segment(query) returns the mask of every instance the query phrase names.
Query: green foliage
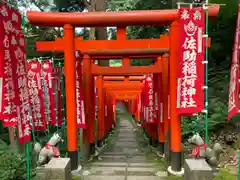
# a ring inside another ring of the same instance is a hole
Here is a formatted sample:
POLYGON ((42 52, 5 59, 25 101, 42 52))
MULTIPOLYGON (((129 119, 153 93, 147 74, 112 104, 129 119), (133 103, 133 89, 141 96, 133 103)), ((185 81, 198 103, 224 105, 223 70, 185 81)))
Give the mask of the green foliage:
POLYGON ((134 66, 148 66, 152 64, 153 64, 153 59, 135 59, 131 60, 131 65, 134 66))
MULTIPOLYGON (((26 178, 26 171, 25 158, 24 156, 17 153, 11 152, 10 149, 6 148, 5 150, 0 150, 0 179, 3 180, 25 180, 26 178)), ((34 176, 35 174, 35 170, 36 164, 35 156, 32 156, 32 163, 31 175, 34 176)))
POLYGON ((233 175, 229 170, 225 169, 221 169, 220 172, 220 173, 216 178, 215 176, 214 180, 236 180, 236 175, 233 175))
MULTIPOLYGON (((227 103, 228 91, 228 79, 226 78, 216 77, 218 80, 218 82, 214 82, 213 84, 210 84, 209 91, 209 114, 208 119, 209 131, 213 132, 217 130, 225 125, 227 121, 227 107, 228 101, 227 103)), ((203 114, 200 114, 198 119, 196 116, 192 117, 186 117, 182 118, 182 125, 181 123, 182 129, 182 134, 184 138, 187 138, 188 136, 193 134, 194 132, 203 133, 205 129, 205 119, 203 114)))
MULTIPOLYGON (((236 26, 238 2, 237 1, 215 0, 211 0, 210 3, 216 3, 225 4, 225 6, 221 6, 220 12, 216 19, 215 19, 210 22, 209 30, 210 37, 212 38, 211 43, 211 45, 209 57, 210 61, 209 65, 214 69, 223 68, 226 70, 228 70, 231 60, 232 50, 234 41, 236 26)), ((225 73, 228 74, 228 72, 225 73)))
POLYGON ((56 5, 59 10, 59 11, 64 12, 82 12, 84 10, 85 6, 84 2, 83 1, 75 0, 67 0, 69 1, 63 0, 54 0, 56 5))

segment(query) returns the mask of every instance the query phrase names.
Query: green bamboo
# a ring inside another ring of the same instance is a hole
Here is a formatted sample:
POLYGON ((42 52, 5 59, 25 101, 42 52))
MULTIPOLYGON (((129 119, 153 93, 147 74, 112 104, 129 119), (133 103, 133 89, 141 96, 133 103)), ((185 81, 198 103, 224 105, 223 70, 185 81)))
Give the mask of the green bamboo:
POLYGON ((238 149, 237 154, 237 162, 238 170, 237 177, 238 175, 238 180, 240 180, 240 151, 238 149))
MULTIPOLYGON (((49 118, 49 114, 47 113, 45 114, 44 114, 46 119, 47 127, 48 131, 47 129, 48 134, 48 138, 50 135, 50 131, 49 118)), ((42 78, 41 83, 43 85, 43 89, 44 103, 45 105, 46 99, 47 101, 46 96, 47 96, 45 91, 46 87, 43 82, 44 81, 42 78)), ((42 58, 41 58, 38 59, 41 64, 43 60, 42 58)), ((41 72, 42 76, 43 74, 44 73, 42 69, 41 68, 41 72)))
POLYGON ((27 180, 30 180, 31 176, 30 165, 31 165, 31 161, 30 150, 31 146, 30 142, 27 142, 25 145, 26 151, 25 149, 26 157, 26 168, 27 176, 27 180))
POLYGON ((206 5, 205 3, 206 9, 205 8, 206 12, 206 17, 205 34, 206 36, 205 41, 206 45, 205 54, 205 62, 206 60, 205 67, 205 92, 204 90, 205 98, 204 102, 205 118, 205 144, 208 145, 208 135, 209 137, 208 132, 208 27, 209 23, 208 12, 208 0, 206 0, 206 5))
MULTIPOLYGON (((27 142, 25 145, 26 161, 26 168, 27 180, 30 180, 31 168, 30 166, 31 158, 30 152, 31 146, 30 142, 27 142)), ((35 134, 34 125, 32 120, 32 116, 31 116, 32 114, 30 106, 28 108, 29 114, 28 112, 28 117, 30 121, 31 126, 32 124, 32 129, 31 133, 32 131, 33 142, 36 143, 36 139, 35 134)))
MULTIPOLYGON (((36 141, 35 130, 34 125, 32 120, 32 116, 27 115, 29 116, 30 124, 32 124, 32 134, 33 142, 35 145, 36 141)), ((30 107, 29 108, 29 113, 30 111, 32 115, 32 113, 30 107)))

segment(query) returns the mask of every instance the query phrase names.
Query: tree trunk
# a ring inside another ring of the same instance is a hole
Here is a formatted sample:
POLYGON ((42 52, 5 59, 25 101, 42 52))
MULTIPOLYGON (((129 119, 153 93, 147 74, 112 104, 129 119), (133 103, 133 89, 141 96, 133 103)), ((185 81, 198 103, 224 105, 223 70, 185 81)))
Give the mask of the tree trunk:
MULTIPOLYGON (((107 40, 107 28, 105 27, 99 27, 95 29, 96 40, 107 40)), ((106 4, 105 0, 96 0, 95 9, 95 11, 105 11, 106 9, 106 4)), ((109 61, 107 60, 100 60, 102 61, 98 61, 98 64, 101 66, 109 66, 109 61)))

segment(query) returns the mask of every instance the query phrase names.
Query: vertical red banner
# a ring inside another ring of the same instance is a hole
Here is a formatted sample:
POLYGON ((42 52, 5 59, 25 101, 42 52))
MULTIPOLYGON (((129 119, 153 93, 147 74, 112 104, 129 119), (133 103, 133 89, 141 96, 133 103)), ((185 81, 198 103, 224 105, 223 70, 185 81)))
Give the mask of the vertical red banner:
POLYGON ((18 40, 20 31, 19 24, 22 20, 18 18, 21 17, 19 13, 9 8, 6 4, 0 3, 0 39, 2 43, 0 45, 0 102, 0 117, 4 126, 16 126, 17 122, 16 115, 17 117, 16 104, 16 92, 15 94, 16 86, 16 76, 13 75, 16 70, 16 63, 17 63, 16 59, 13 55, 13 51, 18 47, 18 40))
POLYGON ((144 115, 144 105, 143 94, 143 90, 145 89, 142 89, 142 92, 140 98, 141 98, 141 102, 140 115, 140 120, 142 121, 140 121, 143 126, 144 118, 145 118, 144 115))
POLYGON ((146 123, 154 123, 154 102, 153 85, 153 77, 151 76, 147 76, 145 82, 144 94, 145 108, 145 119, 146 123))
MULTIPOLYGON (((18 37, 19 46, 14 50, 14 54, 17 61, 17 67, 16 72, 17 82, 16 91, 18 104, 17 108, 18 120, 18 128, 19 144, 23 144, 31 140, 31 126, 29 117, 30 105, 29 100, 28 83, 27 74, 26 53, 26 43, 24 39, 24 35, 20 33, 18 37)), ((19 22, 21 18, 19 14, 19 22)), ((19 27, 19 29, 21 25, 21 21, 19 27)))
POLYGON ((141 106, 143 119, 143 124, 145 124, 146 120, 146 109, 145 111, 146 107, 145 93, 146 94, 145 92, 146 88, 146 82, 147 81, 143 80, 143 84, 144 86, 143 87, 141 96, 142 100, 142 108, 141 106))
POLYGON ((228 120, 231 120, 233 116, 237 115, 239 111, 239 81, 240 77, 239 72, 239 65, 238 63, 234 64, 234 62, 231 66, 229 88, 229 92, 228 109, 228 120))
POLYGON ((154 112, 154 122, 158 122, 158 123, 160 122, 159 117, 159 97, 158 90, 159 92, 158 87, 158 82, 159 84, 158 79, 157 73, 156 75, 155 73, 153 76, 153 93, 154 97, 153 95, 154 112))
POLYGON ((137 97, 137 120, 140 121, 141 113, 142 102, 141 101, 141 95, 140 93, 137 97))
POLYGON ((28 83, 30 102, 30 106, 32 114, 32 120, 34 127, 35 130, 37 131, 46 130, 46 120, 44 112, 44 102, 43 95, 44 97, 41 81, 41 63, 37 61, 31 61, 29 62, 28 63, 28 83))
POLYGON ((179 11, 180 21, 179 19, 180 25, 180 63, 178 75, 178 80, 177 107, 179 114, 184 115, 191 115, 194 113, 201 112, 204 108, 204 88, 203 90, 204 82, 204 49, 205 45, 203 37, 205 30, 205 13, 203 9, 187 8, 180 8, 179 11))
POLYGON ((77 127, 80 128, 86 128, 85 114, 84 107, 84 101, 83 86, 82 71, 83 73, 82 66, 83 66, 82 63, 81 59, 77 54, 76 57, 76 96, 77 114, 77 127))
MULTIPOLYGON (((99 119, 98 118, 98 100, 99 102, 98 95, 98 88, 97 90, 96 86, 94 86, 94 98, 95 102, 94 100, 95 106, 95 120, 99 119)), ((96 84, 97 77, 94 77, 94 84, 96 84)))
POLYGON ((237 115, 239 111, 239 81, 240 77, 239 70, 239 51, 240 33, 240 1, 238 1, 238 15, 236 28, 234 45, 233 49, 232 58, 232 63, 230 73, 229 91, 228 108, 228 120, 231 120, 233 116, 237 115))
POLYGON ((42 78, 44 93, 45 110, 45 114, 47 118, 49 125, 56 126, 56 118, 55 107, 54 96, 53 81, 52 72, 53 74, 53 69, 52 65, 51 60, 47 60, 42 63, 42 78))
POLYGON ((31 140, 31 127, 29 117, 29 97, 27 83, 28 85, 27 79, 26 56, 26 52, 24 36, 21 31, 21 15, 16 11, 7 7, 8 6, 0 2, 0 23, 3 31, 0 35, 0 39, 3 40, 1 44, 3 51, 1 51, 1 68, 0 72, 1 84, 1 98, 0 105, 1 103, 0 111, 1 117, 3 120, 3 125, 8 126, 13 126, 18 125, 18 129, 19 143, 23 144, 24 143, 31 140))
POLYGON ((154 91, 154 103, 155 109, 154 108, 155 112, 156 110, 155 117, 156 120, 155 120, 157 124, 162 123, 163 123, 163 105, 162 88, 162 74, 158 73, 160 74, 154 74, 154 83, 153 87, 154 91))
POLYGON ((61 89, 60 80, 61 76, 60 67, 55 67, 53 68, 52 79, 54 95, 55 114, 56 116, 56 125, 60 126, 60 124, 61 126, 63 121, 62 116, 62 106, 61 89))

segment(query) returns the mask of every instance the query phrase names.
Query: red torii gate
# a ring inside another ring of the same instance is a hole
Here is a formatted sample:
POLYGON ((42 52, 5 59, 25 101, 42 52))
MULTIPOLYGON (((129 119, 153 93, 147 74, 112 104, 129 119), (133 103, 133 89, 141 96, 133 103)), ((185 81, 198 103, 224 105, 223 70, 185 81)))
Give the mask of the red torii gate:
MULTIPOLYGON (((68 149, 68 154, 71 159, 71 165, 72 169, 76 169, 78 165, 77 158, 77 143, 76 108, 76 95, 75 88, 71 88, 76 86, 75 75, 75 49, 79 50, 84 49, 84 46, 78 46, 74 39, 74 26, 86 27, 109 26, 113 26, 122 27, 138 25, 154 25, 165 24, 163 25, 171 24, 170 29, 169 45, 170 49, 170 96, 171 136, 175 136, 174 141, 171 141, 171 167, 173 171, 181 171, 181 148, 180 119, 176 112, 176 105, 177 86, 176 75, 177 65, 177 61, 179 53, 179 49, 175 44, 179 41, 178 22, 176 21, 178 18, 178 10, 158 10, 156 11, 109 12, 68 13, 34 12, 28 12, 27 15, 30 23, 43 26, 53 26, 64 27, 64 43, 62 47, 65 57, 65 67, 66 89, 67 121, 68 149)), ((85 103, 87 108, 86 111, 86 120, 92 119, 91 115, 92 109, 91 103, 93 100, 91 96, 93 93, 93 84, 91 64, 91 59, 87 53, 84 57, 84 77, 85 95, 86 99, 85 103)), ((118 47, 115 49, 124 49, 122 45, 130 44, 128 39, 126 41, 126 34, 122 37, 118 37, 120 43, 116 43, 118 47)), ((219 6, 209 7, 209 16, 216 16, 219 10, 219 6)), ((123 68, 118 68, 116 74, 131 74, 131 72, 123 68)), ((104 41, 102 45, 105 43, 108 48, 114 47, 112 42, 104 41)), ((101 47, 100 41, 93 41, 98 45, 97 49, 101 47)), ((138 42, 133 48, 136 49, 137 44, 142 44, 138 42)), ((136 68, 132 70, 136 71, 134 74, 138 72, 136 68)), ((55 51, 51 47, 50 51, 55 51)), ((158 48, 162 45, 158 44, 158 48)), ((148 46, 147 48, 153 48, 148 46)), ((144 72, 146 75, 147 71, 144 72)))
MULTIPOLYGON (((95 86, 98 90, 98 98, 99 102, 98 109, 98 126, 99 124, 98 130, 99 128, 101 132, 98 133, 98 141, 102 141, 101 140, 103 136, 104 122, 104 107, 102 107, 103 101, 103 96, 104 90, 113 96, 113 104, 116 104, 116 99, 120 100, 119 94, 123 94, 119 92, 127 91, 130 93, 140 93, 143 87, 143 84, 140 82, 136 82, 120 81, 116 82, 108 81, 104 81, 102 80, 106 77, 98 76, 95 81, 95 86), (119 93, 117 97, 114 97, 114 93, 119 93)), ((114 117, 116 120, 116 112, 114 112, 114 117)), ((128 98, 129 100, 129 97, 125 97, 128 98)), ((122 96, 121 99, 123 98, 122 96)))

